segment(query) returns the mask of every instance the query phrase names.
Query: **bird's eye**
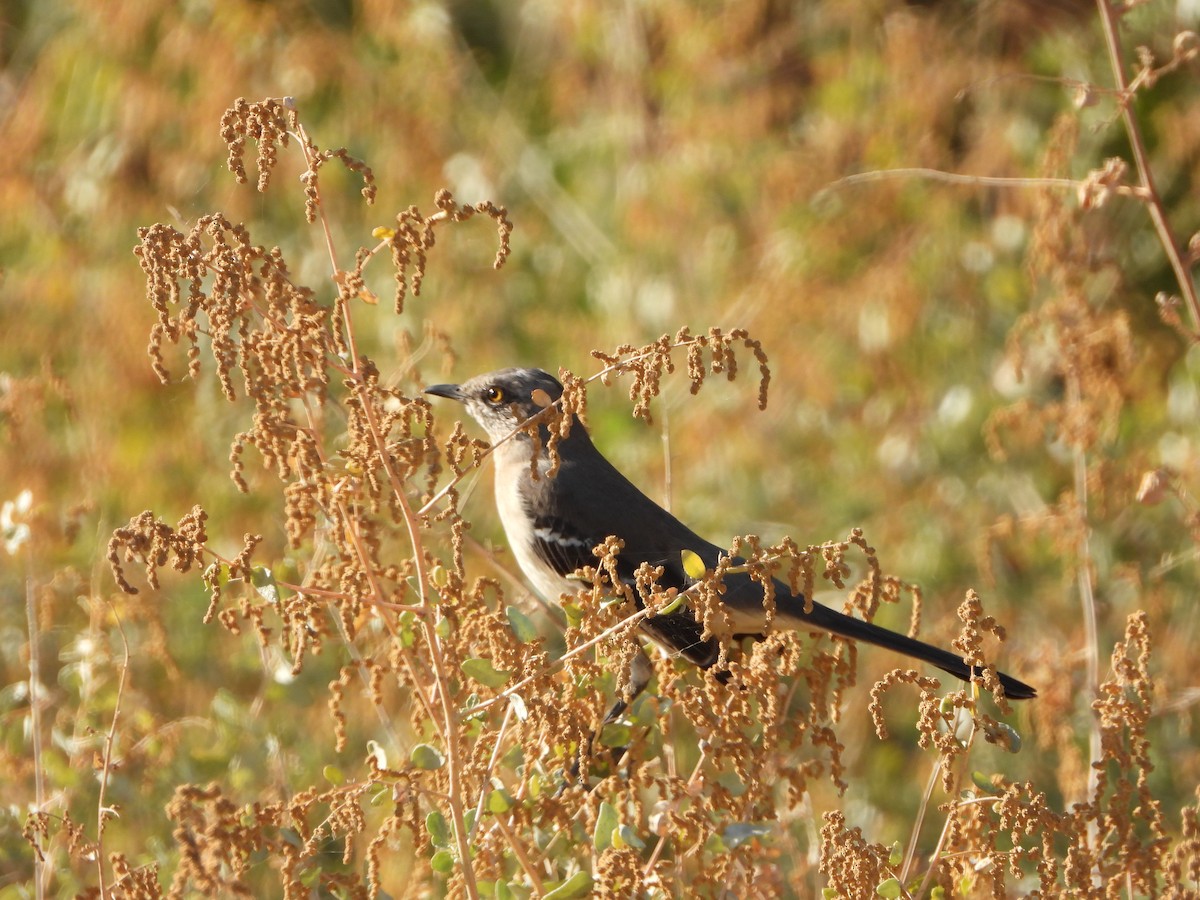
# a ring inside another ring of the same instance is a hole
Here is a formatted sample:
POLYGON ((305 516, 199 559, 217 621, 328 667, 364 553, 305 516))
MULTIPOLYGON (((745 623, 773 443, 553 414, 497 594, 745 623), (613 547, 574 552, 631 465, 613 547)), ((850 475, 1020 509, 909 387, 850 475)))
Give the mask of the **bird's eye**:
POLYGON ((494 406, 499 405, 507 400, 505 392, 501 387, 493 386, 487 389, 484 396, 487 402, 494 406))

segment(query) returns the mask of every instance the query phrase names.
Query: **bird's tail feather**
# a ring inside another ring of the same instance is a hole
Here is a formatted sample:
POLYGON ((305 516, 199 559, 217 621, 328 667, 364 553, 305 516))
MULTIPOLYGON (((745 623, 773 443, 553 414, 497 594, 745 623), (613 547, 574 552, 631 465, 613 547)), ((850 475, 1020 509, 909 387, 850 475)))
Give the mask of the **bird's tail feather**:
MULTIPOLYGON (((792 628, 824 631, 856 641, 868 643, 926 662, 964 681, 969 681, 973 674, 978 674, 978 668, 969 666, 961 656, 921 641, 815 603, 811 612, 804 612, 802 598, 787 597, 787 603, 782 602, 784 598, 779 596, 777 621, 792 628), (799 607, 798 612, 790 608, 794 606, 799 607)), ((999 672, 998 676, 1008 699, 1029 699, 1038 695, 1035 688, 1003 672, 999 672)))

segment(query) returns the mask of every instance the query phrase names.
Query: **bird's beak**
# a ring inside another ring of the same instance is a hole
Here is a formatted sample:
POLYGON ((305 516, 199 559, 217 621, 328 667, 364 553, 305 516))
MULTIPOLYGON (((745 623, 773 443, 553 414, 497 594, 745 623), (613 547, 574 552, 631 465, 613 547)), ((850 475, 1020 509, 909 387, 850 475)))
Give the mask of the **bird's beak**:
POLYGON ((440 384, 430 386, 424 389, 424 393, 455 400, 461 402, 465 402, 466 398, 463 394, 459 385, 455 384, 440 384))

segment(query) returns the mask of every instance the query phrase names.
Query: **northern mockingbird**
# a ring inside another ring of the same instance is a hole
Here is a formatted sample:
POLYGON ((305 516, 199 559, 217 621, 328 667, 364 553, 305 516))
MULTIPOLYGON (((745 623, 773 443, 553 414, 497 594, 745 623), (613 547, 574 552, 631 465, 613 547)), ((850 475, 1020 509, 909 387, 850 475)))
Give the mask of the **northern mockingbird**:
MULTIPOLYGON (((640 563, 664 567, 658 585, 683 591, 696 580, 685 572, 683 551, 695 553, 710 571, 727 552, 703 539, 635 487, 598 451, 579 420, 572 421, 569 435, 557 445, 561 468, 550 478, 550 460, 546 448, 549 432, 545 424, 540 424, 541 440, 537 449, 530 434, 519 427, 561 397, 562 387, 556 378, 539 369, 510 368, 474 377, 460 385, 443 384, 426 387, 425 393, 459 401, 486 432, 494 447, 496 505, 512 551, 524 574, 543 597, 552 601, 579 590, 580 582, 567 579, 580 568, 597 563, 591 550, 612 535, 623 539, 624 548, 617 557, 619 576, 631 585, 640 563), (535 449, 539 478, 530 472, 535 449)), ((823 631, 856 641, 870 643, 931 664, 965 681, 971 678, 972 670, 959 655, 815 603, 806 611, 804 598, 776 579, 774 586, 776 609, 774 626, 804 631, 823 631)), ((673 612, 643 619, 639 628, 658 644, 705 669, 718 659, 719 643, 715 637, 703 638, 703 627, 685 604, 673 612)), ((732 620, 734 636, 762 638, 765 625, 763 586, 744 573, 727 574, 722 600, 732 620)), ((1004 673, 998 674, 1006 695, 1014 700, 1035 697, 1036 689, 1004 673)), ((641 689, 650 675, 634 673, 634 693, 641 689)))

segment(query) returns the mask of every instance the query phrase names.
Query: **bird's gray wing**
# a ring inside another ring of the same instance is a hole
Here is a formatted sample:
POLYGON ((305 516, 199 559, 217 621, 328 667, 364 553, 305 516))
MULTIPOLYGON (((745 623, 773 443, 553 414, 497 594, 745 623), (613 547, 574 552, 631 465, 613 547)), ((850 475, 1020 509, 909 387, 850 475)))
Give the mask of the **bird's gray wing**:
MULTIPOLYGON (((557 476, 538 488, 547 491, 545 501, 535 506, 549 511, 535 517, 534 529, 535 549, 541 559, 565 576, 586 565, 593 566, 599 562, 591 550, 612 534, 625 541, 626 548, 616 558, 617 578, 633 587, 637 570, 642 563, 664 568, 658 583, 660 588, 683 590, 691 583, 683 568, 678 547, 694 548, 698 554, 715 559, 719 549, 694 534, 646 496, 606 461, 589 442, 575 449, 575 460, 582 456, 588 464, 564 463, 557 476), (607 502, 594 502, 599 493, 607 502)), ((714 639, 702 640, 703 628, 687 608, 643 620, 641 629, 659 644, 705 668, 717 658, 718 646, 714 639)))

